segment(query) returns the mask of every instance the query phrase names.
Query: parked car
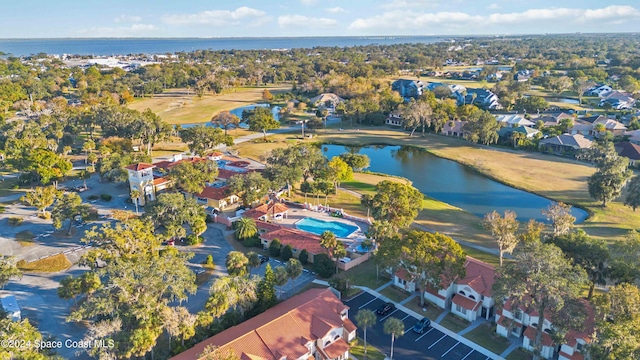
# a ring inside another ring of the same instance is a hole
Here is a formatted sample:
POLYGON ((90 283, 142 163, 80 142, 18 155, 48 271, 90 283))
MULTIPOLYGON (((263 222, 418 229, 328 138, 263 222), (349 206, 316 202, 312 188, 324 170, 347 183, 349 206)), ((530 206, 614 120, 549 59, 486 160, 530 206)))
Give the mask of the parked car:
POLYGON ((164 245, 169 246, 175 246, 175 240, 173 239, 169 240, 168 240, 163 243, 164 245))
POLYGON ((262 264, 269 261, 271 259, 267 256, 259 255, 260 260, 260 264, 262 264))
POLYGON ((79 192, 83 192, 89 190, 87 186, 82 185, 77 187, 76 186, 75 191, 79 192))
POLYGON ((425 317, 420 320, 413 326, 412 330, 417 333, 420 334, 424 333, 426 330, 430 328, 431 324, 430 320, 425 317))
POLYGON ((383 316, 386 315, 395 310, 395 305, 389 301, 381 306, 376 310, 376 313, 383 316))

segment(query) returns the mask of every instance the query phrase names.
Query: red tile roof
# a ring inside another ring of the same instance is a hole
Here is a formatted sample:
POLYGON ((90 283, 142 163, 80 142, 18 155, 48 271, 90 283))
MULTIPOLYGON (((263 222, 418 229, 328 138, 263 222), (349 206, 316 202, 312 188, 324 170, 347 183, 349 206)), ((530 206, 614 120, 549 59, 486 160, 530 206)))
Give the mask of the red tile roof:
POLYGON ((288 212, 289 208, 287 206, 281 203, 275 202, 276 203, 267 204, 263 204, 253 209, 256 213, 260 212, 263 214, 271 213, 271 214, 275 213, 275 214, 288 212))
POLYGON ((127 166, 124 168, 130 170, 135 171, 140 171, 146 169, 153 168, 154 166, 155 165, 144 163, 138 163, 136 164, 132 164, 128 166, 127 166))
POLYGON ((201 193, 194 195, 197 197, 215 200, 222 200, 230 196, 228 193, 228 186, 225 186, 217 188, 208 186, 206 186, 201 193))
POLYGON ((479 306, 480 306, 480 302, 475 301, 463 296, 457 294, 453 296, 452 301, 455 304, 472 311, 476 311, 479 306))
MULTIPOLYGON (((535 338, 537 331, 533 326, 527 326, 527 327, 523 335, 534 342, 535 338)), ((551 337, 548 333, 543 331, 542 342, 543 346, 546 346, 551 347, 553 344, 551 337)))
POLYGON ((320 236, 295 229, 282 227, 279 229, 260 235, 260 238, 271 242, 273 239, 278 238, 282 245, 290 245, 296 249, 305 249, 312 254, 327 253, 328 251, 320 245, 320 236))
POLYGON ((158 185, 166 183, 172 181, 167 177, 156 177, 155 179, 154 177, 153 183, 154 185, 158 185))
POLYGON ((570 355, 560 350, 559 355, 567 359, 572 360, 584 360, 584 357, 580 352, 576 351, 573 352, 573 355, 570 355))
MULTIPOLYGON (((256 220, 256 225, 259 230, 264 230, 265 232, 269 232, 283 228, 282 227, 282 226, 266 222, 260 220, 256 220)), ((244 217, 245 215, 248 211, 244 213, 243 214, 244 217)))
POLYGON ((595 315, 593 306, 586 300, 582 299, 581 302, 584 306, 586 315, 586 318, 583 329, 579 331, 573 330, 568 331, 565 337, 567 345, 573 347, 576 345, 577 341, 576 339, 581 339, 588 343, 591 342, 591 336, 594 332, 595 322, 595 315))
MULTIPOLYGON (((259 359, 278 360, 285 356, 292 359, 296 359, 308 353, 305 343, 318 339, 313 333, 321 333, 329 326, 336 328, 342 327, 344 323, 340 314, 348 308, 328 289, 312 289, 279 304, 252 318, 236 326, 230 328, 197 344, 192 348, 175 356, 171 360, 188 360, 199 359, 205 348, 211 345, 218 346, 223 351, 233 351, 242 359, 259 359)), ((340 350, 341 343, 335 349, 340 350)))
POLYGON ((226 169, 218 169, 218 174, 217 178, 220 179, 228 180, 231 176, 239 174, 245 174, 241 172, 238 172, 226 169))
POLYGON ((205 161, 206 159, 198 157, 194 157, 192 158, 184 159, 176 161, 170 161, 164 160, 153 164, 158 168, 160 168, 165 170, 169 170, 173 167, 180 163, 185 162, 194 162, 205 161))
POLYGON ((395 273, 395 275, 399 278, 404 280, 408 282, 413 282, 415 279, 415 277, 404 269, 405 268, 399 268, 395 273))
POLYGON ((350 319, 346 318, 344 320, 344 328, 348 333, 352 333, 350 332, 357 330, 357 327, 350 319))
POLYGON ((350 347, 350 346, 341 338, 332 343, 328 346, 323 349, 324 351, 331 359, 338 358, 342 355, 344 355, 346 351, 348 351, 350 347))
POLYGON ((467 262, 465 263, 466 275, 464 279, 456 281, 457 284, 462 285, 467 285, 480 294, 491 298, 491 289, 495 279, 495 268, 491 265, 471 257, 467 255, 467 262))

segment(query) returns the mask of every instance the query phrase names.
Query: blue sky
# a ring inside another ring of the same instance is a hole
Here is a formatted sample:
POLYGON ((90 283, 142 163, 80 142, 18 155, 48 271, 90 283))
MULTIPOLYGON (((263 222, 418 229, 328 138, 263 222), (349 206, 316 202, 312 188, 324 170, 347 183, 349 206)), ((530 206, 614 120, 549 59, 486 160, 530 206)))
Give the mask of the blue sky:
POLYGON ((212 0, 4 0, 0 12, 0 38, 111 37, 227 37, 417 35, 531 34, 589 32, 640 32, 640 2, 627 0, 359 0, 240 0, 234 1, 212 0))

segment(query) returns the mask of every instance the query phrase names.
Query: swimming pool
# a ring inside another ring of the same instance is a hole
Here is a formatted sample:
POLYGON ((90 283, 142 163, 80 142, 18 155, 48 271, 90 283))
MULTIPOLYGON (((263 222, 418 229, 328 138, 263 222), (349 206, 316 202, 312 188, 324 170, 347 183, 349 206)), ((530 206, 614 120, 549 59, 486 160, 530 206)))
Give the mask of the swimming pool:
POLYGON ((321 235, 325 231, 330 231, 334 233, 337 237, 343 238, 347 237, 356 231, 360 228, 358 226, 346 224, 341 222, 333 221, 325 221, 313 218, 306 217, 302 219, 295 223, 297 229, 316 234, 321 235))

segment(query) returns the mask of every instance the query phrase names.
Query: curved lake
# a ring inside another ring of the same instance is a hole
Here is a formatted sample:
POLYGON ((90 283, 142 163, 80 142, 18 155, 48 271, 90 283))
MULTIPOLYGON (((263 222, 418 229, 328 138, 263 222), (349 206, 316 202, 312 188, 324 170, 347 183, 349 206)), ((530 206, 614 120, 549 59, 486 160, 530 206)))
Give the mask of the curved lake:
MULTIPOLYGON (((242 115, 243 111, 247 110, 247 111, 255 109, 257 107, 269 107, 269 104, 253 104, 249 105, 236 108, 228 111, 232 114, 238 116, 238 118, 242 119, 242 115)), ((182 124, 181 127, 184 128, 188 128, 200 125, 211 126, 215 126, 210 122, 204 122, 200 123, 196 123, 182 124)), ((279 121, 279 115, 280 107, 278 106, 271 107, 271 111, 275 119, 279 121)), ((248 128, 248 125, 245 123, 240 123, 239 128, 248 128)))
MULTIPOLYGON (((552 203, 549 199, 511 187, 490 179, 454 161, 443 159, 417 148, 409 147, 387 146, 349 147, 335 145, 322 145, 322 152, 329 158, 349 151, 368 155, 371 160, 371 166, 366 170, 404 177, 412 181, 414 186, 428 196, 455 206, 481 217, 490 212, 495 210, 502 214, 508 209, 516 212, 519 220, 524 222, 533 219, 543 222, 547 222, 546 216, 542 215, 541 210, 545 209, 552 203)), ((572 214, 577 218, 576 222, 582 222, 588 215, 583 209, 572 208, 572 214)))

